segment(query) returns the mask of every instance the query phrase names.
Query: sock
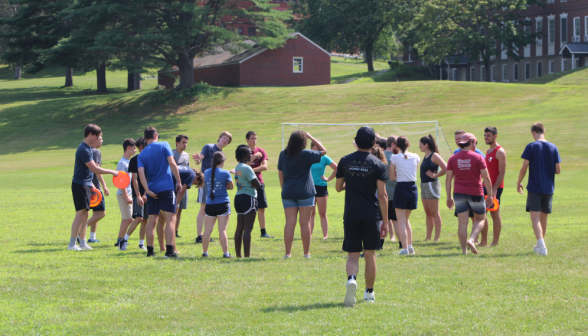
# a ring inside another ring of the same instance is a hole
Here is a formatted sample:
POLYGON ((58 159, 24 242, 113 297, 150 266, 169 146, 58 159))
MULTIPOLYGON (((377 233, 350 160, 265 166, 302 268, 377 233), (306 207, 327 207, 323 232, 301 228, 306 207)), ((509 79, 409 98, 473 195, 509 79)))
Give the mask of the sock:
POLYGON ((170 254, 174 252, 174 250, 173 245, 166 245, 166 254, 170 254))
POLYGON ((154 254, 154 247, 152 246, 147 246, 148 254, 154 254))
POLYGON ((399 248, 402 249, 402 243, 403 242, 399 241, 399 248))
POLYGON ((410 243, 407 248, 408 249, 414 248, 413 247, 410 243))
POLYGON ((356 276, 354 275, 349 275, 348 278, 348 280, 352 280, 350 279, 356 280, 356 276))
POLYGON ((178 231, 175 231, 176 235, 178 235, 178 231))
POLYGON ((80 246, 85 246, 86 244, 86 239, 80 239, 80 246))
POLYGON ((200 235, 197 237, 202 238, 203 238, 203 235, 200 235))
POLYGON ((261 229, 261 234, 264 235, 266 234, 266 229, 261 229))
POLYGON ((144 240, 139 240, 139 245, 144 245, 144 240))
POLYGON ((70 238, 69 248, 70 247, 72 247, 76 245, 76 238, 70 238))
POLYGON ((385 239, 380 239, 380 249, 383 249, 383 246, 385 242, 385 239))
POLYGON ((128 241, 130 237, 127 233, 126 235, 125 233, 124 240, 128 241))
POLYGON ((374 289, 372 288, 366 288, 366 292, 369 293, 373 293, 374 289))
POLYGON ((537 245, 535 245, 539 248, 546 248, 546 246, 544 240, 545 239, 540 239, 538 240, 537 241, 537 245))
POLYGON ((90 232, 90 239, 95 240, 96 240, 96 232, 90 232))
POLYGON ((228 257, 230 255, 229 252, 225 252, 224 254, 223 252, 223 256, 227 256, 228 257))

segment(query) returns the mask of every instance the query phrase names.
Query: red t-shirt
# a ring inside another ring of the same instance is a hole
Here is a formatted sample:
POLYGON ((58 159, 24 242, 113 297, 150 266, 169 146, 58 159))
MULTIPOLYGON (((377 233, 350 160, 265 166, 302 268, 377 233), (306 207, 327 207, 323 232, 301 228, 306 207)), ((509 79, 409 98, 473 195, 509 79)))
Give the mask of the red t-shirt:
POLYGON ((462 150, 450 157, 447 166, 447 170, 453 170, 455 179, 454 186, 454 192, 459 193, 476 196, 484 196, 480 170, 487 168, 483 156, 473 151, 464 151, 462 150))
MULTIPOLYGON (((502 148, 499 144, 490 154, 488 149, 485 159, 490 178, 492 185, 495 183, 499 174, 499 160, 495 158, 498 151, 498 150, 502 148)), ((504 179, 499 187, 500 188, 504 188, 504 179)))
MULTIPOLYGON (((261 158, 255 159, 251 165, 251 168, 255 169, 256 168, 260 166, 264 160, 268 160, 268 158, 266 152, 262 148, 256 147, 252 154, 253 155, 254 155, 259 152, 261 152, 263 156, 261 158)), ((261 185, 264 183, 261 172, 255 172, 257 178, 261 185)))

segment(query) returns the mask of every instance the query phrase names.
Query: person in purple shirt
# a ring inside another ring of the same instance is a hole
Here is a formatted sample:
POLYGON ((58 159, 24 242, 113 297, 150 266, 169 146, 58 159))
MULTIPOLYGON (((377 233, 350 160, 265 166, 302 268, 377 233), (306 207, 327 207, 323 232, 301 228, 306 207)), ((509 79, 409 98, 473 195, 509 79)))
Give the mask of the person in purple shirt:
POLYGON ((526 211, 530 212, 531 222, 537 241, 533 251, 539 255, 547 255, 547 250, 544 239, 547 227, 547 222, 548 216, 552 211, 552 201, 555 188, 555 174, 560 174, 561 171, 560 166, 561 159, 557 147, 545 139, 545 129, 542 123, 538 122, 531 127, 531 132, 535 141, 527 145, 521 157, 524 161, 518 177, 517 190, 521 195, 525 191, 522 183, 528 168, 529 174, 527 186, 527 194, 526 211))

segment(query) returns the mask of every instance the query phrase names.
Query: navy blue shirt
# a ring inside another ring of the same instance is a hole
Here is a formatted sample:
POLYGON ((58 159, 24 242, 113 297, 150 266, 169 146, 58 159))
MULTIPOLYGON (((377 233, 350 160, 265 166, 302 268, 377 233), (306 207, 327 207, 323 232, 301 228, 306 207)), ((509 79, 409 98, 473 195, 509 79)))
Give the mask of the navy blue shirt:
POLYGON ((315 196, 316 191, 311 172, 311 167, 313 164, 321 162, 321 151, 308 150, 304 149, 301 153, 294 157, 288 157, 285 151, 282 151, 279 156, 278 165, 278 170, 282 171, 284 178, 283 188, 281 193, 282 199, 294 199, 298 200, 307 199, 315 196))
POLYGON ((201 171, 204 172, 210 168, 212 167, 212 162, 213 154, 219 151, 223 151, 216 145, 218 144, 208 144, 203 147, 201 154, 205 156, 202 160, 201 165, 201 171))
POLYGON ((83 141, 79 146, 76 152, 75 159, 74 173, 73 175, 72 182, 83 185, 92 186, 92 180, 94 175, 92 171, 85 164, 93 160, 92 148, 83 141))
POLYGON ((550 142, 538 140, 527 145, 521 157, 522 158, 529 161, 529 175, 527 187, 528 192, 539 194, 553 194, 555 187, 554 179, 555 181, 556 164, 561 162, 561 160, 557 147, 550 142))
MULTIPOLYGON (((182 185, 187 185, 187 189, 190 189, 196 177, 196 176, 195 172, 188 166, 184 166, 180 165, 179 164, 178 169, 182 185)), ((172 177, 174 185, 176 184, 176 179, 174 175, 172 173, 172 177)))
POLYGON ((151 142, 139 155, 137 161, 138 168, 144 168, 149 190, 156 194, 163 191, 174 190, 171 171, 167 158, 171 156, 173 159, 173 156, 170 145, 166 142, 151 142))

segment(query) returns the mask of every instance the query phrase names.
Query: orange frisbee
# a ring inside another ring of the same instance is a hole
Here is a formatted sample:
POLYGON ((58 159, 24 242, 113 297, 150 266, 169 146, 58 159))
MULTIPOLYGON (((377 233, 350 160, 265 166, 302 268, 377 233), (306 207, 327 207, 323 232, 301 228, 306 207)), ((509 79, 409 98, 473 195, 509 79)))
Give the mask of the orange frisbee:
POLYGON ((126 172, 122 171, 118 171, 118 176, 114 177, 113 175, 113 183, 115 187, 119 189, 123 189, 127 188, 130 184, 130 178, 128 174, 126 172))
POLYGON ((102 199, 102 193, 96 188, 92 188, 91 193, 90 205, 91 207, 95 207, 99 205, 101 203, 102 199))
MULTIPOLYGON (((493 203, 491 207, 488 207, 488 203, 486 206, 486 209, 491 212, 498 210, 499 206, 499 203, 497 199, 495 198, 493 198, 493 203)), ((487 195, 486 194, 485 199, 487 199, 487 195)))

